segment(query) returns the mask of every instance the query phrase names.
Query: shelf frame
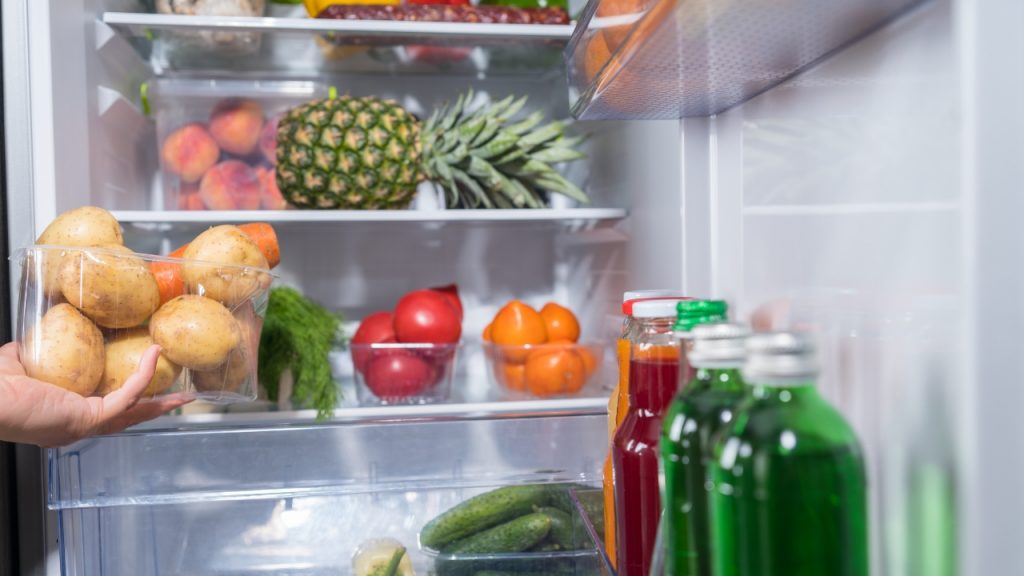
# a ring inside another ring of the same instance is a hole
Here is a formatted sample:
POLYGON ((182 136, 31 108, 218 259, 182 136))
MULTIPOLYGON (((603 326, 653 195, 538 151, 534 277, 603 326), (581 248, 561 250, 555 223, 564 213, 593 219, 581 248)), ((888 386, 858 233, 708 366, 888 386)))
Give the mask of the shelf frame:
POLYGON ((105 12, 102 16, 102 22, 116 29, 143 36, 148 30, 253 32, 270 33, 326 33, 355 38, 388 38, 469 40, 479 43, 524 40, 557 42, 563 44, 568 42, 575 27, 573 23, 562 25, 534 24, 499 24, 387 21, 300 18, 201 16, 138 13, 105 12))
POLYGON ((626 209, 612 208, 575 208, 565 209, 551 208, 545 209, 412 210, 288 210, 184 211, 116 210, 112 212, 119 222, 126 224, 188 224, 266 222, 277 224, 342 223, 428 223, 487 222, 491 223, 512 222, 580 222, 618 221, 628 217, 626 209))

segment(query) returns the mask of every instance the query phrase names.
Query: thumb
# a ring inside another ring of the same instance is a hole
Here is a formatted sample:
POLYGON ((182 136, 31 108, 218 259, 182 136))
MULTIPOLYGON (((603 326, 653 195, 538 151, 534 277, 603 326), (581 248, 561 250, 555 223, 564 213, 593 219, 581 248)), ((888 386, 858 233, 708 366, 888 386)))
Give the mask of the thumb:
POLYGON ((103 397, 103 420, 106 421, 124 412, 137 403, 152 379, 161 350, 160 346, 152 345, 143 353, 137 370, 127 379, 122 387, 103 397))

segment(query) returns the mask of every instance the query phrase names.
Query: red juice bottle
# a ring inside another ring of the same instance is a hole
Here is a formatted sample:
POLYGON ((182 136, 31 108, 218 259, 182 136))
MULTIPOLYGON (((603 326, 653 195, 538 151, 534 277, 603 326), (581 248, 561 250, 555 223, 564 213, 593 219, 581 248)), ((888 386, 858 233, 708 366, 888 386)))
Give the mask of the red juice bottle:
POLYGON ((629 408, 613 442, 612 455, 615 483, 617 569, 620 576, 648 576, 651 564, 661 510, 659 478, 658 448, 663 416, 679 387, 680 361, 680 348, 672 330, 676 317, 676 301, 654 300, 634 303, 633 318, 636 323, 636 331, 630 347, 629 408))

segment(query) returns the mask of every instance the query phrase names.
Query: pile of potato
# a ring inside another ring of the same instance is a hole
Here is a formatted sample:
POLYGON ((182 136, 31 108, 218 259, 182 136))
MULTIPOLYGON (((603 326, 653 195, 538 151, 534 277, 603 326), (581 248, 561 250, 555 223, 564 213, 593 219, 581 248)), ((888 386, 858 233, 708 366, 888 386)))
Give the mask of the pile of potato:
POLYGON ((108 211, 94 207, 83 207, 62 214, 41 233, 36 246, 27 251, 23 281, 22 338, 21 358, 30 376, 86 396, 94 394, 104 395, 119 388, 136 369, 143 352, 155 342, 163 349, 146 396, 154 396, 169 391, 186 369, 185 389, 216 396, 233 394, 253 398, 261 312, 271 280, 268 261, 258 244, 235 226, 216 226, 201 233, 185 248, 182 261, 139 255, 124 246, 119 223, 108 211))

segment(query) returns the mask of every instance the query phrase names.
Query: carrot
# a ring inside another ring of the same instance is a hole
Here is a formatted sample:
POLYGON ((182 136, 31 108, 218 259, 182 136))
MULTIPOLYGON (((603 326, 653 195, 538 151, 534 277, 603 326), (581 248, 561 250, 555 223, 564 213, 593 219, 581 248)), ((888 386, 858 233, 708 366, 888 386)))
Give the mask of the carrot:
MULTIPOLYGON (((179 263, 173 262, 166 262, 159 261, 151 263, 150 268, 157 282, 160 295, 160 306, 178 296, 184 294, 184 286, 179 263)), ((172 252, 169 256, 173 258, 181 258, 188 245, 187 244, 172 252)))
POLYGON ((280 262, 281 258, 280 253, 280 249, 276 233, 271 225, 267 223, 250 223, 237 226, 256 243, 267 260, 270 268, 275 268, 280 262))

